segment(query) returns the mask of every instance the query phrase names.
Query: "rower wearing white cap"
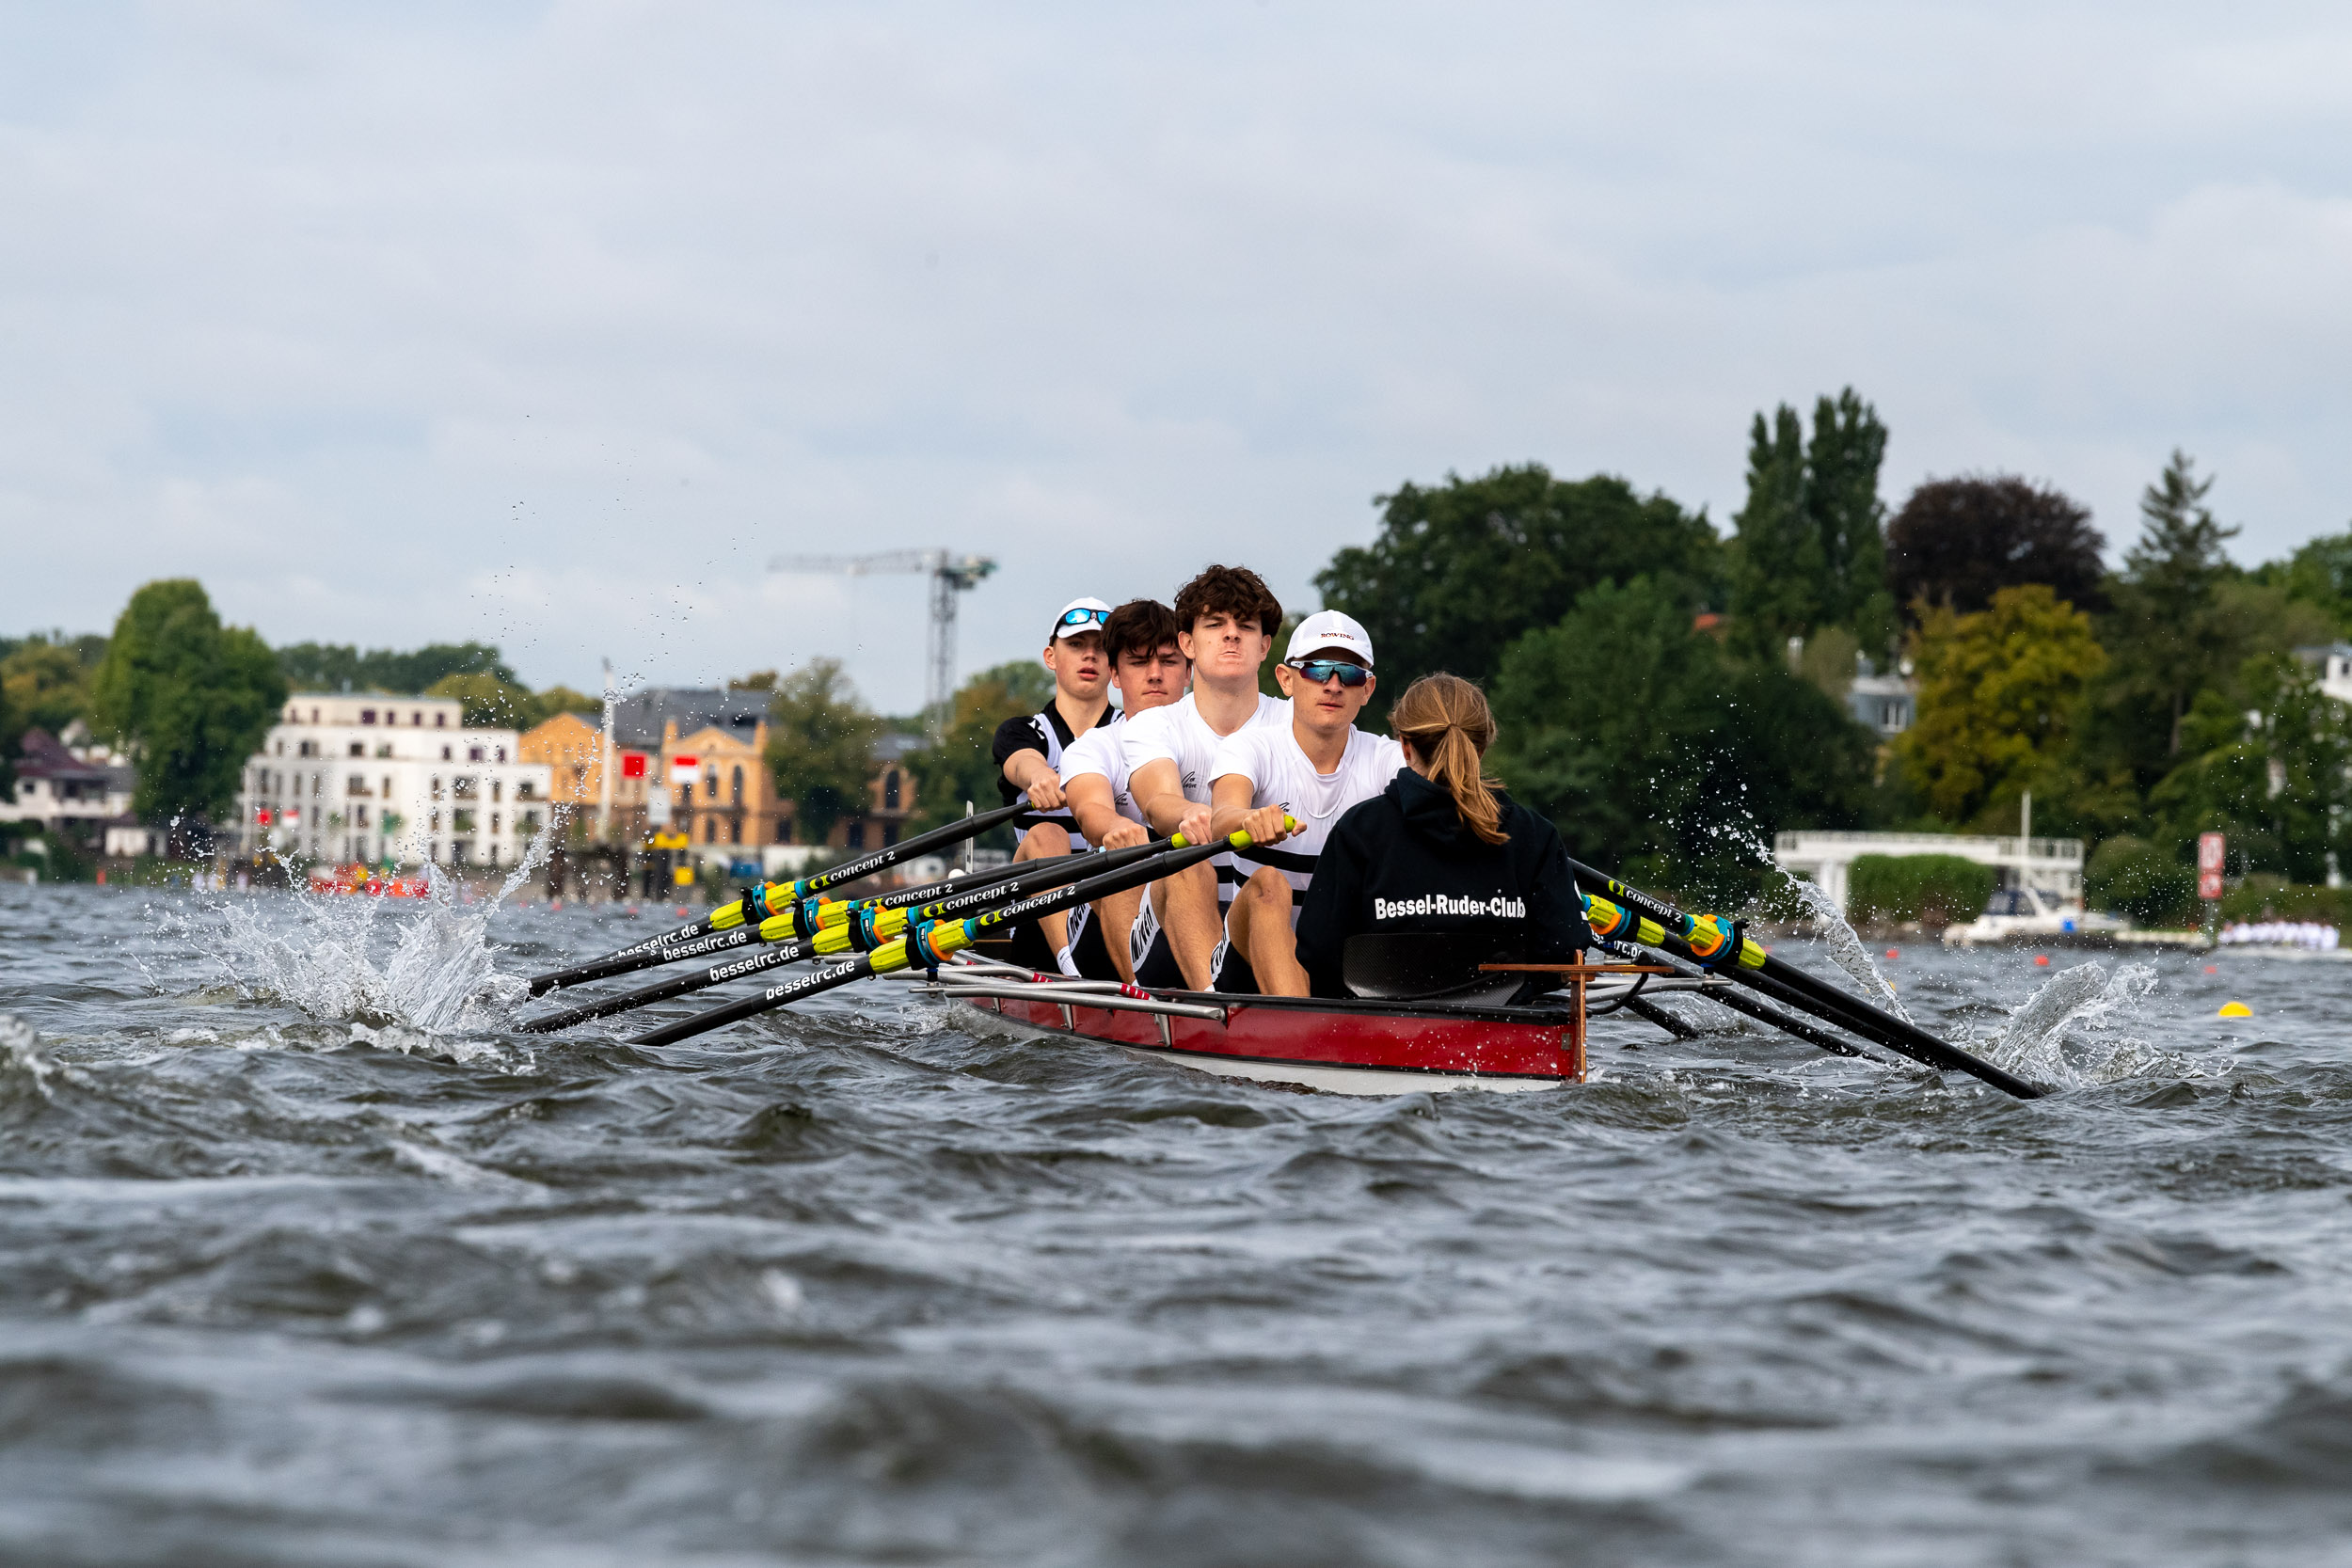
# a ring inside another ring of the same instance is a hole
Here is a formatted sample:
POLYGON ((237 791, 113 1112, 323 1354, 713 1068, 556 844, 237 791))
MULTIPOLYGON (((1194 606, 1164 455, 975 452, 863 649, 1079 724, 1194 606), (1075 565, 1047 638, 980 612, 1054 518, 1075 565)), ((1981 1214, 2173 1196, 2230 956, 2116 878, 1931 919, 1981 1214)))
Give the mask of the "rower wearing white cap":
POLYGON ((1227 912, 1225 939, 1216 958, 1217 990, 1305 996, 1310 983, 1295 956, 1295 922, 1324 841, 1342 815, 1356 804, 1378 796, 1406 763, 1399 743, 1356 729, 1354 721, 1375 689, 1372 641, 1360 624, 1342 612, 1326 610, 1305 619, 1293 634, 1276 678, 1290 700, 1290 724, 1240 730, 1221 742, 1211 780, 1214 833, 1248 831, 1256 847, 1234 856, 1250 876, 1227 912), (1286 833, 1285 816, 1297 825, 1286 833))
MULTIPOLYGON (((1060 784, 1059 769, 1064 748, 1111 717, 1108 691, 1111 664, 1103 631, 1112 608, 1097 597, 1073 599, 1058 612, 1041 658, 1057 684, 1054 699, 1039 713, 1007 719, 996 730, 991 752, 1000 770, 999 789, 1006 805, 1026 797, 1032 809, 1015 817, 1016 861, 1057 856, 1090 847, 1079 833, 1060 784)), ((1087 942, 1083 909, 1073 934, 1071 914, 1054 914, 1021 931, 1041 930, 1041 945, 1016 932, 1016 958, 1031 967, 1080 974, 1082 958, 1100 958, 1083 968, 1092 978, 1120 978, 1106 952, 1095 955, 1101 937, 1087 942), (1086 954, 1073 954, 1073 942, 1085 944, 1086 954)))

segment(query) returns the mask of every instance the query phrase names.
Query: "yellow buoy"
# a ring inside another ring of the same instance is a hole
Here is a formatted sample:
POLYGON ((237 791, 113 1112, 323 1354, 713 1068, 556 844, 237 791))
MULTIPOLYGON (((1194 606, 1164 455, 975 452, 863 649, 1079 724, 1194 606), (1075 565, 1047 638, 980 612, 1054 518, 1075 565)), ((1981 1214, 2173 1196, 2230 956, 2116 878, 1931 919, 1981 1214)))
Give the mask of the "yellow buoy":
POLYGON ((2241 1002, 2232 1001, 2223 1005, 2215 1016, 2226 1018, 2238 1018, 2253 1016, 2250 1008, 2241 1002))

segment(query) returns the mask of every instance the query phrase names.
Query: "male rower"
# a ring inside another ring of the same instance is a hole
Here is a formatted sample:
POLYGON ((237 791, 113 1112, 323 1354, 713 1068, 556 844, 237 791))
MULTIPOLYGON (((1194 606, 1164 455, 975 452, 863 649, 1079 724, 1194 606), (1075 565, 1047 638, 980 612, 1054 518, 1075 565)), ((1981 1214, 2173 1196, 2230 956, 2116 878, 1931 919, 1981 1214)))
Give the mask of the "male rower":
MULTIPOLYGON (((1123 726, 1122 751, 1130 771, 1129 789, 1149 831, 1157 837, 1180 832, 1192 843, 1205 843, 1211 828, 1209 784, 1217 748, 1227 737, 1248 728, 1287 724, 1288 705, 1258 691, 1258 672, 1281 621, 1279 603, 1254 571, 1213 564, 1180 589, 1174 607, 1180 650, 1192 663, 1193 689, 1178 702, 1144 713, 1123 726)), ((1136 972, 1160 974, 1172 959, 1185 987, 1199 991, 1213 989, 1215 954, 1222 932, 1222 907, 1239 878, 1230 851, 1163 880, 1137 914, 1136 972)))
MULTIPOLYGON (((1056 695, 1040 713, 1009 718, 996 729, 992 749, 1003 802, 1009 805, 1025 796, 1032 808, 1013 817, 1017 861, 1060 856, 1089 847, 1078 833, 1061 788, 1058 769, 1063 752, 1074 739, 1109 721, 1108 682, 1110 664, 1102 632, 1111 608, 1099 598, 1081 597, 1065 606, 1057 615, 1041 658, 1055 679, 1056 695)), ((1086 941, 1085 916, 1057 913, 1015 930, 1014 958, 1033 969, 1082 973, 1073 942, 1086 941)), ((1098 931, 1087 944, 1091 967, 1106 979, 1114 971, 1106 952, 1094 958, 1102 939, 1098 931)))
POLYGON ((1376 688, 1372 643, 1362 626, 1341 611, 1322 610, 1299 624, 1277 670, 1277 681, 1290 699, 1288 725, 1240 730, 1219 745, 1212 778, 1213 833, 1248 832, 1254 847, 1235 854, 1248 877, 1228 909, 1224 940, 1216 953, 1216 990, 1295 996, 1310 994, 1310 978, 1296 958, 1295 923, 1324 842, 1341 816, 1355 804, 1379 796, 1406 764, 1401 745, 1357 729, 1354 722, 1376 688), (1285 832, 1286 816, 1297 825, 1285 832))
MULTIPOLYGON (((1081 736, 1063 752, 1059 776, 1081 839, 1108 850, 1144 844, 1152 838, 1132 793, 1123 743, 1125 727, 1142 714, 1173 704, 1184 695, 1190 666, 1180 646, 1175 613, 1153 599, 1135 599, 1118 607, 1104 624, 1104 637, 1111 654, 1111 680, 1120 698, 1120 717, 1081 736)), ((1103 931, 1103 944, 1122 981, 1137 984, 1136 934, 1147 896, 1166 901, 1162 884, 1108 895, 1091 906, 1089 927, 1103 931)), ((1168 987, 1184 981, 1163 943, 1160 964, 1139 983, 1168 987)), ((1152 932, 1146 929, 1140 946, 1149 950, 1152 932)))

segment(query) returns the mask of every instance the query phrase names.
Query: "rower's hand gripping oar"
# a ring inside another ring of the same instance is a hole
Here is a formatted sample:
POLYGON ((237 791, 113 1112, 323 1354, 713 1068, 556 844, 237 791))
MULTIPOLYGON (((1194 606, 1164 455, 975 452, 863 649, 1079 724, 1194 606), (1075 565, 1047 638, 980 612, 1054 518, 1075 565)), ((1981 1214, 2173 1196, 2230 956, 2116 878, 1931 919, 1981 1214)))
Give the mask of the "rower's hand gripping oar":
MULTIPOLYGON (((976 917, 919 922, 896 938, 849 962, 771 986, 761 992, 653 1031, 630 1042, 642 1046, 667 1045, 869 976, 914 967, 932 967, 994 930, 1042 918, 1161 879, 1231 849, 1247 849, 1253 841, 1248 833, 1238 832, 1222 840, 1191 846, 1175 834, 1172 847, 1133 865, 1093 877, 1061 889, 1017 899, 976 917)), ((1285 831, 1295 825, 1285 817, 1285 831)))
MULTIPOLYGON (((826 892, 936 848, 971 838, 1030 809, 1027 800, 953 821, 945 826, 790 883, 760 883, 740 898, 716 907, 707 915, 686 925, 630 944, 594 960, 531 977, 526 994, 534 998, 550 990, 685 958, 698 957, 718 949, 707 944, 692 945, 704 939, 755 925, 826 892)), ((739 937, 721 947, 737 945, 751 939, 739 937)))
POLYGON ((809 958, 874 949, 921 922, 953 918, 1006 901, 1106 873, 1178 846, 1181 840, 1166 839, 1127 848, 1029 861, 980 878, 914 889, 853 903, 827 903, 819 911, 820 922, 813 937, 792 929, 790 911, 749 930, 759 940, 778 943, 755 953, 632 991, 588 1002, 520 1023, 518 1032, 545 1034, 809 958))
POLYGON ((1588 924, 1606 940, 1631 941, 1692 959, 1708 972, 1721 974, 1938 1070, 1963 1071, 2021 1099, 2040 1098, 2049 1091, 1990 1064, 1771 955, 1735 922, 1716 915, 1691 916, 1570 858, 1566 863, 1584 890, 1588 924))

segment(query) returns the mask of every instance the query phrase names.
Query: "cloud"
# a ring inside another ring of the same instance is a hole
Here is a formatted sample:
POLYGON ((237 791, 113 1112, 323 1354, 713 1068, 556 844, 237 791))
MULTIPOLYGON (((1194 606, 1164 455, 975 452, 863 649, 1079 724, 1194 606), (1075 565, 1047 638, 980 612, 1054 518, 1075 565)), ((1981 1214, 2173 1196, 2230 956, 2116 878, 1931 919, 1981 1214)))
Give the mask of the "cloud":
POLYGON ((105 625, 139 580, 190 572, 273 641, 498 640, 530 680, 592 686, 600 655, 650 679, 700 679, 835 652, 875 701, 904 710, 921 694, 920 582, 771 578, 771 555, 942 545, 996 555, 1005 569, 964 599, 964 667, 1033 654, 1040 612, 1079 593, 1162 593, 1209 559, 1248 560, 1295 600, 1334 548, 1371 533, 1375 493, 1530 457, 1569 473, 1613 470, 1725 518, 1739 505, 1748 417, 1853 383, 1890 422, 1889 499, 1927 474, 2013 467, 2069 488, 2121 544, 2139 490, 2176 443, 2199 454, 2250 560, 2352 517, 2345 387, 2349 23, 2317 6, 2228 17, 2201 8, 1982 7, 1326 7, 1275 1, 1183 8, 562 5, 326 11, 257 4, 41 11, 0 23, 0 519, 17 569, 0 580, 0 625, 105 625))

